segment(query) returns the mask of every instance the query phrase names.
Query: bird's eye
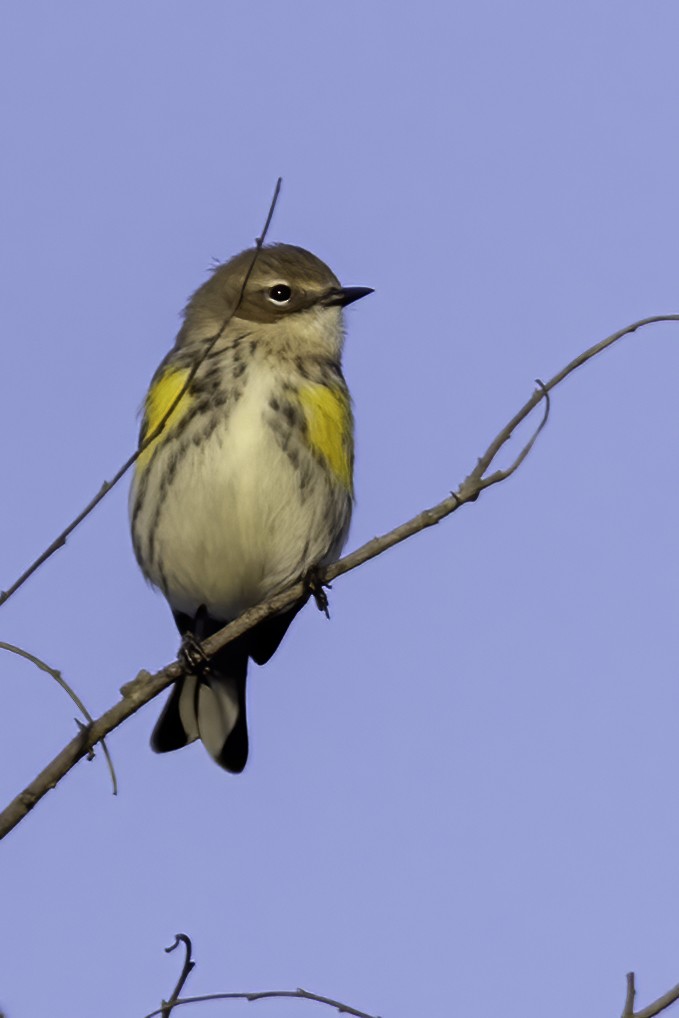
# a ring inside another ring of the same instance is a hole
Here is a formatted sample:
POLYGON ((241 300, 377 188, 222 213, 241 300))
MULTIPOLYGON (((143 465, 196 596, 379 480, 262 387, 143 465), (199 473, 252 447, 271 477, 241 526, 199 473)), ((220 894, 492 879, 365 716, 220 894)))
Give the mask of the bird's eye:
POLYGON ((282 305, 286 304, 291 300, 292 292, 291 287, 284 283, 277 283, 268 290, 268 299, 273 302, 282 305))

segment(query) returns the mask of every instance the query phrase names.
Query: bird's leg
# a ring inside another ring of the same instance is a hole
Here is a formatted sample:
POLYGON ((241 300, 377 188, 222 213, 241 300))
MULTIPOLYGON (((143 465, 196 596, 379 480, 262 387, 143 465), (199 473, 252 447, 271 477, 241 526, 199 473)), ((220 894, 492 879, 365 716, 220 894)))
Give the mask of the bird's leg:
POLYGON ((192 630, 186 630, 183 634, 179 653, 179 657, 185 669, 192 674, 198 677, 205 675, 209 670, 209 660, 202 648, 201 641, 206 634, 207 609, 201 604, 194 618, 192 630))
POLYGON ((330 584, 323 582, 322 577, 323 570, 317 566, 312 566, 303 577, 303 581, 309 593, 314 599, 318 610, 325 614, 326 618, 330 619, 329 606, 329 601, 324 588, 332 589, 330 584))
POLYGON ((199 676, 205 673, 209 667, 209 660, 203 650, 200 642, 193 632, 188 631, 183 634, 178 656, 184 668, 188 673, 199 676))

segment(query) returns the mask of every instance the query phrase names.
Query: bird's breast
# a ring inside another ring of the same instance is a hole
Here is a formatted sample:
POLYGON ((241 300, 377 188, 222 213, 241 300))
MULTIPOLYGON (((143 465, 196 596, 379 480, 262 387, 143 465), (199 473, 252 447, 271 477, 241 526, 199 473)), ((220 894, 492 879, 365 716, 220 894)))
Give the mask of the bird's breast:
POLYGON ((213 617, 227 619, 294 582, 311 567, 337 557, 346 537, 351 512, 352 424, 348 395, 306 379, 294 379, 251 365, 225 399, 202 405, 191 395, 174 425, 139 466, 130 501, 136 554, 147 577, 164 592, 174 609, 192 613, 204 603, 213 617))

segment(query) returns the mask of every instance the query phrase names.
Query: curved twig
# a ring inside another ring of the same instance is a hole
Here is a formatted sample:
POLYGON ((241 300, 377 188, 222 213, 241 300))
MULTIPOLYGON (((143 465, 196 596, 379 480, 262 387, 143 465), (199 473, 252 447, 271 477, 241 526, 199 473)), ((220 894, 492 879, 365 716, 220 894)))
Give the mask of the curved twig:
POLYGON ((192 940, 185 934, 176 934, 174 944, 165 949, 166 953, 172 952, 180 943, 184 943, 186 950, 184 967, 169 1002, 163 1001, 162 1006, 144 1017, 155 1018, 160 1015, 164 1018, 170 1018, 170 1013, 175 1006, 214 1000, 238 999, 252 1001, 269 998, 291 998, 306 999, 327 1005, 342 1013, 359 1018, 377 1018, 334 999, 312 993, 301 988, 296 990, 237 992, 230 992, 179 998, 179 994, 195 964, 192 958, 192 940))
MULTIPOLYGON (((52 668, 39 658, 26 650, 10 643, 0 641, 0 648, 17 655, 33 663, 37 667, 51 676, 69 696, 84 716, 89 725, 95 721, 80 698, 66 681, 59 670, 52 668)), ((110 774, 112 782, 112 795, 117 795, 118 790, 117 779, 111 756, 105 741, 102 737, 101 744, 110 774)), ((86 730, 86 726, 82 726, 80 722, 76 719, 81 731, 86 730)))
POLYGON ((245 288, 253 270, 269 228, 282 186, 282 178, 278 177, 264 226, 261 234, 256 240, 253 256, 244 277, 238 299, 233 309, 223 322, 217 333, 207 339, 199 357, 192 366, 183 384, 169 405, 156 427, 149 432, 136 450, 116 472, 111 481, 105 481, 98 492, 84 508, 58 536, 11 585, 7 590, 0 592, 0 607, 4 604, 54 553, 66 544, 66 540, 73 532, 122 478, 145 450, 159 437, 180 401, 186 393, 200 367, 221 337, 240 306, 243 299, 245 288))
MULTIPOLYGON (((294 990, 264 991, 219 993, 182 998, 175 1000, 172 1006, 178 1006, 216 1000, 245 1000, 251 1002, 264 999, 277 998, 293 998, 307 1000, 323 1004, 335 1009, 340 1013, 352 1016, 356 1018, 379 1018, 342 1002, 298 988, 294 990)), ((146 1014, 143 1018, 156 1018, 156 1016, 164 1014, 162 1008, 146 1014)))
MULTIPOLYGON (((625 327, 583 352, 546 383, 539 383, 539 387, 494 439, 456 491, 440 502, 381 536, 373 539, 324 570, 318 578, 324 585, 425 529, 438 523, 467 503, 474 502, 486 488, 510 476, 525 458, 545 422, 546 417, 528 444, 510 467, 486 477, 487 471, 516 428, 549 393, 576 369, 626 335, 654 322, 679 321, 679 314, 646 317, 625 327)), ((153 675, 143 670, 121 689, 123 698, 67 744, 27 787, 0 814, 0 839, 14 828, 46 793, 101 739, 184 673, 182 665, 175 661, 153 675)), ((298 582, 282 593, 248 610, 201 645, 208 657, 262 621, 291 607, 308 591, 303 582, 298 582)))
POLYGON ((171 1011, 177 1002, 182 989, 195 965, 195 963, 192 959, 192 943, 190 938, 186 934, 175 934, 175 942, 169 947, 164 949, 166 953, 170 953, 176 949, 180 943, 184 943, 186 951, 183 968, 169 1001, 163 1001, 160 1012, 155 1012, 162 1014, 162 1018, 170 1018, 171 1011))
POLYGON ((488 477, 482 479, 482 490, 510 477, 524 461, 532 449, 537 439, 548 421, 551 408, 551 400, 548 389, 540 380, 536 379, 538 390, 544 398, 544 409, 542 419, 529 440, 521 450, 511 465, 503 470, 498 470, 488 477))

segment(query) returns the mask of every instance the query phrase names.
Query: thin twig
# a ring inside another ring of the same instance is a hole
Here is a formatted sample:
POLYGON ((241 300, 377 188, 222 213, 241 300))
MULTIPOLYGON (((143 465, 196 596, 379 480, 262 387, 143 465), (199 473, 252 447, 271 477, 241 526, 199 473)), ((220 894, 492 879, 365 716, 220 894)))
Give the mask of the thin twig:
POLYGON ((524 461, 532 449, 538 437, 547 423, 550 414, 551 400, 548 391, 542 382, 538 378, 536 382, 544 398, 544 406, 543 417, 529 440, 509 467, 496 471, 491 475, 481 479, 481 486, 483 490, 512 476, 524 461))
POLYGON ((528 415, 540 401, 545 393, 549 392, 562 382, 578 368, 624 337, 648 325, 662 322, 679 321, 679 314, 650 316, 636 321, 595 344, 576 357, 546 383, 539 383, 540 387, 501 432, 479 460, 477 466, 469 478, 479 479, 485 473, 500 449, 511 436, 513 431, 528 415))
MULTIPOLYGON (((292 998, 308 1000, 326 1005, 336 1010, 340 1013, 352 1016, 356 1018, 379 1018, 342 1002, 298 988, 297 990, 262 991, 244 992, 218 993, 177 999, 173 1002, 173 1006, 178 1006, 216 1000, 245 1000, 251 1002, 264 999, 277 998, 292 998)), ((147 1013, 143 1018, 155 1018, 159 1015, 163 1015, 163 1008, 147 1013)))
POLYGON ((159 436, 165 428, 174 411, 186 393, 201 366, 223 334, 232 319, 238 310, 243 299, 245 289, 267 234, 281 190, 282 178, 278 177, 263 229, 260 236, 256 240, 253 255, 243 280, 238 300, 216 334, 206 340, 200 355, 193 364, 183 384, 169 405, 156 427, 145 437, 136 450, 117 471, 111 481, 105 481, 98 492, 84 508, 58 536, 12 584, 8 589, 0 593, 0 607, 4 604, 54 553, 66 544, 67 539, 73 532, 122 478, 141 455, 159 436))
POLYGON ((653 1018, 679 1000, 679 983, 646 1007, 637 1012, 634 1011, 634 1005, 636 989, 635 984, 635 973, 629 972, 626 978, 626 996, 621 1018, 653 1018))
MULTIPOLYGON (((655 322, 679 321, 679 314, 644 318, 618 331, 578 356, 548 382, 540 385, 530 398, 493 440, 456 492, 387 533, 370 541, 324 570, 318 579, 325 585, 423 530, 438 523, 464 505, 475 501, 485 488, 510 475, 525 458, 523 449, 515 461, 515 466, 485 478, 485 474, 516 428, 550 392, 576 369, 626 335, 655 322)), ((160 692, 184 674, 182 665, 176 661, 152 675, 145 671, 121 688, 123 698, 67 744, 27 787, 0 814, 0 839, 16 826, 45 794, 99 741, 160 692)), ((201 645, 208 658, 260 622, 293 606, 308 592, 303 582, 299 582, 280 594, 248 610, 201 645)), ((528 444, 528 451, 544 424, 544 416, 543 423, 528 444)))
MULTIPOLYGON (((95 721, 80 698, 66 681, 59 670, 52 668, 39 658, 26 650, 15 645, 0 641, 0 648, 24 658, 32 663, 37 667, 51 676, 69 696, 84 716, 89 725, 95 721)), ((111 777, 113 795, 117 795, 118 789, 116 774, 105 740, 101 738, 101 745, 111 777)))
POLYGON ((635 988, 635 976, 634 972, 628 972, 626 978, 626 995, 624 1007, 622 1013, 621 1018, 634 1018, 634 1006, 636 989, 635 988))
POLYGON ((170 1018, 171 1011, 176 1006, 215 1000, 238 999, 252 1001, 269 998, 289 998, 306 999, 327 1005, 342 1013, 359 1018, 378 1018, 333 999, 312 993, 300 988, 296 990, 239 992, 230 992, 179 998, 179 994, 195 965, 192 959, 192 941, 186 934, 177 934, 173 945, 165 949, 166 953, 172 952, 180 943, 184 943, 186 952, 183 969, 169 1002, 163 1001, 160 1008, 145 1016, 145 1018, 156 1018, 160 1015, 164 1018, 170 1018))
POLYGON ((189 975, 195 966, 195 962, 192 959, 192 945, 191 940, 186 934, 175 934, 175 940, 174 944, 164 950, 166 953, 170 953, 176 949, 180 943, 184 943, 186 951, 183 968, 172 994, 169 1000, 162 1002, 161 1010, 162 1018, 170 1018, 171 1012, 176 1003, 189 975))

